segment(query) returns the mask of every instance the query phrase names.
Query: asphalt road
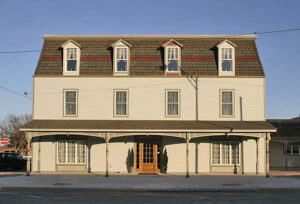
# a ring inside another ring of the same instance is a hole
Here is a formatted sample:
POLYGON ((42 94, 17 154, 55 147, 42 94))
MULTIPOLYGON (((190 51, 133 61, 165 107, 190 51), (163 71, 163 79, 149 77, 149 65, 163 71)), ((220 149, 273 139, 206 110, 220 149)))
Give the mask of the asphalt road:
POLYGON ((86 190, 82 191, 76 190, 35 190, 0 190, 0 203, 67 203, 139 203, 215 203, 226 203, 236 203, 241 204, 245 203, 249 204, 262 203, 268 203, 273 204, 282 203, 286 204, 295 203, 300 203, 300 192, 262 192, 256 193, 252 192, 246 193, 215 193, 211 192, 207 193, 190 192, 192 193, 164 192, 104 192, 93 190, 86 190))

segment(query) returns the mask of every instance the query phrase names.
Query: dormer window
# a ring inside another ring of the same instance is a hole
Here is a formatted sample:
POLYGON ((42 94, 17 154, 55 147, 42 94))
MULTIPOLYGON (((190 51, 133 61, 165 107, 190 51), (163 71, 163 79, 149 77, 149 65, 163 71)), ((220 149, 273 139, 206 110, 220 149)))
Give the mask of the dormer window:
POLYGON ((222 71, 230 71, 231 73, 233 67, 232 50, 232 48, 222 48, 221 50, 222 54, 221 52, 222 58, 222 71))
POLYGON ((168 52, 167 59, 167 71, 170 72, 178 72, 179 70, 179 48, 177 47, 167 47, 167 54, 168 52))
POLYGON ((114 75, 127 75, 129 74, 130 64, 130 51, 131 45, 125 41, 121 39, 122 40, 119 40, 113 44, 112 43, 114 57, 113 64, 113 71, 114 75))
POLYGON ((181 58, 181 49, 183 46, 179 43, 176 41, 172 39, 163 45, 164 51, 165 60, 164 58, 165 67, 165 71, 166 75, 170 74, 171 75, 178 75, 180 74, 181 58))
POLYGON ((77 61, 76 52, 77 52, 76 50, 78 49, 74 48, 67 48, 67 71, 76 71, 77 61))
POLYGON ((231 42, 227 40, 225 40, 217 46, 218 48, 218 68, 219 76, 234 76, 235 74, 235 49, 236 45, 231 42))
POLYGON ((126 72, 128 71, 127 67, 128 63, 128 48, 124 47, 116 47, 116 72, 126 72))
POLYGON ((67 75, 66 76, 70 75, 74 76, 75 75, 79 75, 80 63, 81 47, 79 44, 72 40, 68 40, 68 41, 64 43, 61 47, 63 48, 63 75, 67 75))

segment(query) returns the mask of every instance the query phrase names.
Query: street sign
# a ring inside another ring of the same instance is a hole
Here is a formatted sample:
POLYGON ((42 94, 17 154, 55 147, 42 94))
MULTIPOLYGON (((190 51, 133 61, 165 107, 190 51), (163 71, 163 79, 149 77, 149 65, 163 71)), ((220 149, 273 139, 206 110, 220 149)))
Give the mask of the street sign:
POLYGON ((9 144, 9 139, 5 138, 3 139, 1 139, 1 144, 9 144))

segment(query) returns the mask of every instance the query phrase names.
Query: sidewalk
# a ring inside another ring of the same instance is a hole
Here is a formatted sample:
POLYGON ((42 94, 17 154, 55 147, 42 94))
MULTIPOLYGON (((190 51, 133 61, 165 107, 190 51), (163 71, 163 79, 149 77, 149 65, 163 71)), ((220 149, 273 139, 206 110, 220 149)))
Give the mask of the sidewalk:
POLYGON ((291 177, 274 177, 266 178, 262 176, 251 176, 237 175, 233 176, 201 175, 193 175, 189 178, 185 178, 184 176, 152 175, 137 175, 133 176, 127 175, 114 175, 107 178, 102 175, 89 174, 83 175, 56 175, 34 174, 28 177, 24 175, 9 175, 4 177, 0 177, 0 189, 6 190, 13 189, 78 189, 87 190, 91 189, 103 191, 143 191, 152 192, 157 191, 164 192, 164 191, 168 192, 172 191, 177 192, 230 192, 276 191, 300 191, 300 179, 291 177))

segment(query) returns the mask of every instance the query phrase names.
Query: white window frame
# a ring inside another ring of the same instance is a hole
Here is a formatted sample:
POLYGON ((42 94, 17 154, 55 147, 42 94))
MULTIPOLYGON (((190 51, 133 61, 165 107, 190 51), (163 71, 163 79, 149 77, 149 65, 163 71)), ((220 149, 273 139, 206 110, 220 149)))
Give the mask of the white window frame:
POLYGON ((114 48, 114 70, 115 74, 122 75, 128 75, 129 71, 128 72, 129 68, 129 48, 126 46, 117 46, 115 47, 114 48), (118 54, 118 52, 117 54, 118 49, 126 49, 126 57, 127 55, 126 64, 126 71, 119 71, 118 69, 117 62, 119 59, 117 58, 118 54))
POLYGON ((70 76, 77 76, 79 75, 80 67, 81 49, 76 43, 71 40, 68 41, 62 45, 63 51, 63 75, 70 76), (74 71, 68 71, 67 65, 68 61, 68 49, 76 49, 76 70, 74 71))
POLYGON ((78 115, 78 90, 76 89, 64 89, 63 94, 63 116, 68 117, 77 117, 78 115), (66 114, 66 104, 67 106, 66 99, 66 93, 71 91, 76 92, 76 114, 72 115, 66 114))
POLYGON ((220 103, 219 107, 220 105, 219 109, 220 117, 227 118, 231 118, 235 117, 235 91, 231 89, 221 89, 219 92, 219 105, 220 103), (232 115, 223 115, 223 99, 222 101, 223 92, 232 92, 232 115))
POLYGON ((285 150, 286 155, 291 156, 300 156, 300 144, 287 144, 286 147, 286 152, 285 150), (298 147, 298 154, 294 154, 293 151, 293 149, 296 147, 298 147), (290 147, 290 151, 292 152, 288 153, 289 146, 290 147))
POLYGON ((214 166, 232 166, 237 165, 238 167, 241 163, 241 143, 238 141, 215 141, 211 142, 211 165, 214 166), (213 156, 214 158, 213 151, 213 144, 214 144, 217 143, 221 146, 219 148, 220 156, 220 164, 214 164, 213 161, 213 156), (222 150, 224 143, 228 143, 230 144, 229 153, 229 164, 224 164, 223 158, 223 154, 222 150), (239 149, 238 158, 239 156, 238 162, 237 164, 233 164, 232 161, 232 156, 233 158, 232 151, 232 146, 233 142, 234 144, 238 144, 238 151, 239 149))
POLYGON ((165 113, 166 117, 180 117, 181 103, 181 97, 180 90, 178 89, 167 89, 165 92, 165 113), (171 92, 177 92, 178 94, 178 114, 176 115, 169 115, 168 112, 168 107, 169 103, 168 98, 168 93, 171 92))
POLYGON ((66 165, 70 164, 73 165, 85 165, 87 162, 87 149, 86 140, 73 140, 75 139, 70 140, 64 139, 59 139, 61 140, 57 140, 56 149, 56 158, 57 164, 66 165), (69 162, 68 148, 68 143, 70 143, 73 142, 75 143, 75 162, 69 162), (84 148, 84 154, 85 152, 84 159, 84 163, 79 163, 78 160, 78 144, 79 142, 83 142, 84 148), (65 153, 66 151, 65 158, 65 162, 63 163, 62 164, 59 160, 59 143, 62 142, 65 144, 65 153))
POLYGON ((224 41, 218 45, 218 70, 219 76, 235 76, 235 46, 234 44, 229 42, 229 41, 226 40, 224 41), (224 49, 231 49, 232 66, 232 70, 230 71, 223 71, 222 63, 223 61, 223 54, 222 50, 224 49))
POLYGON ((127 89, 115 89, 114 92, 114 117, 128 117, 129 113, 129 90, 127 89), (117 95, 116 97, 117 92, 126 92, 126 114, 124 115, 117 115, 117 95))
POLYGON ((169 45, 171 46, 165 46, 164 51, 165 61, 164 59, 165 67, 166 67, 165 70, 166 73, 180 73, 181 67, 181 47, 179 46, 173 45, 169 45), (169 56, 168 58, 169 49, 177 49, 178 51, 178 60, 177 58, 178 64, 178 69, 177 71, 169 70, 168 67, 169 56))

